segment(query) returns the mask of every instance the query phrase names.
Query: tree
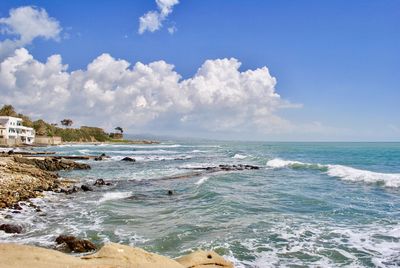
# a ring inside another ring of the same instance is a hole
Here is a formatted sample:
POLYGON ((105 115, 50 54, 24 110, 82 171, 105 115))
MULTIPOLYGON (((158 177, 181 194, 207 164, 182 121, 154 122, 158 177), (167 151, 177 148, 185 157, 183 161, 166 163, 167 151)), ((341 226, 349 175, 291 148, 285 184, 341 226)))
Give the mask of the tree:
POLYGON ((68 127, 72 125, 73 123, 74 122, 70 119, 64 119, 60 121, 63 126, 68 127))
POLYGON ((38 120, 33 122, 33 126, 37 135, 42 136, 47 136, 48 132, 48 130, 47 125, 45 121, 41 119, 38 120))
POLYGON ((123 131, 122 127, 116 127, 115 130, 121 132, 119 133, 123 134, 123 131))
POLYGON ((13 117, 17 116, 17 112, 16 114, 14 107, 11 105, 4 105, 0 110, 0 116, 13 116, 13 117))

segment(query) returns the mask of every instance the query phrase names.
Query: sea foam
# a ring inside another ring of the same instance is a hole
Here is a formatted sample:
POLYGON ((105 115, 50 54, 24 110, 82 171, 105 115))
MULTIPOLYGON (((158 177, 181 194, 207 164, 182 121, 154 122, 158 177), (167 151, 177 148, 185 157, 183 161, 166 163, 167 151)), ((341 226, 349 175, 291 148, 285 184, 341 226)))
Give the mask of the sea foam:
POLYGON ((348 181, 359 182, 374 183, 378 183, 382 184, 387 187, 400 187, 400 173, 382 173, 365 170, 357 169, 352 167, 341 165, 325 165, 319 164, 307 163, 296 161, 285 160, 278 158, 267 161, 267 166, 271 168, 284 168, 286 167, 296 169, 316 169, 324 172, 328 175, 332 177, 336 177, 348 181))
POLYGON ((210 178, 205 176, 203 177, 196 182, 195 184, 199 186, 200 185, 201 185, 206 182, 206 181, 210 178))
POLYGON ((106 201, 122 199, 130 197, 133 194, 130 192, 108 192, 103 195, 102 198, 100 198, 98 202, 101 203, 106 201))
POLYGON ((237 154, 236 154, 231 158, 238 159, 243 159, 247 158, 247 155, 237 154))

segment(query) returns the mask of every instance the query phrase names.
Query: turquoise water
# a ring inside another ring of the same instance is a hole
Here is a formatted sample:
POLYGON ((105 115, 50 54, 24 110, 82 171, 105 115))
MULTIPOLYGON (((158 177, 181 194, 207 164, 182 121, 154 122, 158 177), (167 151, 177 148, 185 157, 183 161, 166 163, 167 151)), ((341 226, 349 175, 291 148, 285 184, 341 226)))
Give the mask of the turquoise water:
POLYGON ((80 183, 92 184, 99 177, 111 182, 112 186, 95 188, 94 192, 81 192, 71 195, 49 193, 45 198, 34 201, 42 207, 43 212, 37 213, 26 208, 21 214, 13 214, 13 220, 23 222, 28 232, 21 235, 0 235, 1 241, 14 241, 53 247, 55 237, 59 234, 66 233, 88 238, 97 243, 112 241, 140 247, 150 251, 173 257, 188 253, 195 249, 212 249, 234 262, 237 267, 344 267, 400 267, 400 143, 287 143, 197 142, 169 141, 158 145, 76 145, 46 148, 61 154, 88 155, 108 154, 111 158, 102 162, 88 161, 92 168, 88 171, 60 172, 61 176, 75 179, 80 183), (189 172, 184 168, 238 163, 257 165, 262 169, 236 172, 222 172, 179 179, 162 179, 169 176, 189 172), (118 161, 126 156, 134 157, 138 161, 134 163, 118 161), (168 196, 167 190, 174 190, 174 195, 168 196))

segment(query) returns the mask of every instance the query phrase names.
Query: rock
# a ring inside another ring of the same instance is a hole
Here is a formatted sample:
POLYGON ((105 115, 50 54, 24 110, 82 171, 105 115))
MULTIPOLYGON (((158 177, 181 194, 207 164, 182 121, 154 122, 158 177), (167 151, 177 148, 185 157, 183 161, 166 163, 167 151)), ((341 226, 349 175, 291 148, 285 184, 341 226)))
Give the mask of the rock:
POLYGON ((228 261, 227 261, 222 257, 213 251, 204 251, 200 250, 191 254, 181 257, 175 260, 185 267, 189 268, 232 268, 234 267, 232 263, 228 261))
POLYGON ((77 186, 73 186, 71 187, 66 189, 62 188, 60 191, 61 193, 70 194, 75 193, 79 191, 79 188, 77 186))
POLYGON ((93 191, 93 190, 90 186, 83 184, 82 186, 81 184, 81 189, 86 192, 87 191, 93 191))
POLYGON ((18 204, 14 204, 14 206, 12 208, 16 210, 22 210, 22 207, 18 204))
POLYGON ((82 239, 78 239, 74 236, 60 235, 55 240, 57 244, 61 244, 65 243, 71 251, 82 253, 83 252, 87 252, 92 251, 97 249, 96 245, 91 242, 88 240, 82 239))
POLYGON ((122 267, 153 268, 157 267, 168 268, 232 268, 233 265, 214 252, 198 251, 175 260, 137 248, 113 243, 109 243, 103 246, 99 251, 94 254, 83 256, 74 256, 49 249, 32 246, 8 243, 0 243, 0 261, 1 267, 15 268, 20 267, 38 268, 57 267, 81 268, 84 267, 97 267, 101 268, 122 267))
POLYGON ((19 157, 15 156, 14 159, 15 162, 31 165, 35 166, 43 170, 48 171, 70 170, 77 169, 90 169, 90 166, 88 164, 75 162, 73 161, 61 158, 62 159, 58 159, 54 157, 47 157, 43 159, 33 158, 19 157))
POLYGON ((96 158, 95 156, 94 161, 102 161, 103 159, 103 157, 101 156, 97 157, 96 158))
POLYGON ((1 224, 0 226, 0 230, 2 230, 6 233, 18 233, 18 234, 22 232, 23 230, 22 226, 13 224, 1 224))
POLYGON ((137 161, 133 158, 129 157, 124 157, 121 161, 135 162, 137 161))
POLYGON ((102 179, 97 179, 94 184, 94 186, 104 186, 104 185, 108 186, 112 185, 110 182, 106 182, 102 179))
POLYGON ((169 196, 171 196, 175 193, 171 190, 167 190, 169 191, 167 192, 169 196))
POLYGON ((108 243, 101 248, 97 253, 87 256, 80 257, 83 260, 85 260, 87 266, 95 264, 102 267, 121 267, 154 268, 158 267, 167 268, 185 268, 176 261, 163 256, 147 252, 139 248, 136 248, 124 245, 120 245, 115 243, 108 243))
POLYGON ((105 185, 105 181, 102 179, 97 179, 94 184, 94 186, 101 186, 105 185))

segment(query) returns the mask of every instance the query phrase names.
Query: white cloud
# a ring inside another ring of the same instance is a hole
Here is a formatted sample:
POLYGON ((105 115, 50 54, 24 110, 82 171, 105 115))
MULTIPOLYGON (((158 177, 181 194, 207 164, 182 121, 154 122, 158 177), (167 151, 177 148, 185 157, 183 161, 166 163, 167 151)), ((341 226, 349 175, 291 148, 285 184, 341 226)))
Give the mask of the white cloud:
POLYGON ((15 37, 12 39, 6 39, 0 42, 0 60, 12 53, 17 48, 23 47, 31 43, 35 38, 40 37, 47 39, 51 39, 58 40, 60 37, 61 28, 57 20, 48 16, 46 10, 29 6, 25 6, 14 9, 11 9, 9 13, 9 17, 4 18, 0 18, 0 30, 2 34, 6 34, 15 37))
POLYGON ((275 92, 276 79, 272 77, 266 67, 244 71, 238 70, 241 64, 236 58, 226 59, 207 60, 191 78, 184 79, 174 70, 174 66, 163 61, 158 61, 147 64, 137 62, 133 66, 127 61, 114 58, 108 54, 102 54, 91 62, 86 69, 69 72, 66 65, 63 66, 60 55, 53 55, 44 63, 35 60, 25 48, 16 49, 15 53, 0 63, 0 104, 10 103, 23 112, 34 116, 56 121, 68 116, 79 124, 94 124, 110 129, 116 125, 121 125, 129 131, 144 129, 150 126, 164 126, 170 130, 173 128, 194 131, 260 131, 264 133, 279 131, 287 128, 288 122, 277 115, 276 111, 288 104, 275 92))
POLYGON ((168 27, 167 31, 168 29, 168 31, 171 35, 175 33, 177 30, 176 26, 170 26, 172 27, 168 27))
MULTIPOLYGON (((139 34, 143 34, 146 31, 154 32, 154 31, 158 30, 162 27, 162 23, 173 10, 173 6, 179 3, 179 0, 156 0, 157 8, 158 6, 158 11, 150 11, 145 14, 141 17, 139 19, 139 31, 138 29, 139 34)), ((171 33, 171 31, 175 31, 177 27, 171 27, 167 30, 171 33)))

